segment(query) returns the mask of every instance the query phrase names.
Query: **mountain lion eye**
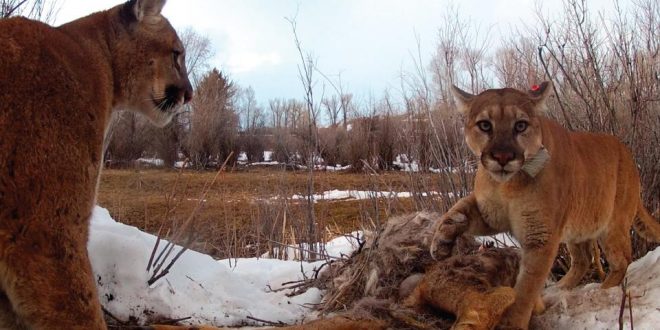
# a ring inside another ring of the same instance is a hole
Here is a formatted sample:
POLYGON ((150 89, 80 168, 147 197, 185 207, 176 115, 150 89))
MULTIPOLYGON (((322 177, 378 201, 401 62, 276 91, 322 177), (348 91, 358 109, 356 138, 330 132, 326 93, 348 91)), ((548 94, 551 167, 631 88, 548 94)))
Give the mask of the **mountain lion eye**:
POLYGON ((180 59, 182 52, 178 50, 173 50, 172 53, 172 57, 174 65, 178 71, 179 70, 181 69, 180 60, 180 59))
POLYGON ((491 131, 492 130, 492 126, 491 122, 484 120, 477 122, 477 125, 480 130, 487 133, 491 131))
POLYGON ((527 128, 528 127, 528 123, 525 121, 519 121, 515 123, 514 128, 516 132, 516 133, 520 133, 524 132, 527 128))

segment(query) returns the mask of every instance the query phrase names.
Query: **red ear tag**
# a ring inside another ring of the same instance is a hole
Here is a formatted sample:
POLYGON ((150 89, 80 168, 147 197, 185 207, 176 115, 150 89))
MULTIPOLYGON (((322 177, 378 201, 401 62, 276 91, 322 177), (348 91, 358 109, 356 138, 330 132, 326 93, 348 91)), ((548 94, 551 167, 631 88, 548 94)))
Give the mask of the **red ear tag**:
POLYGON ((540 86, 535 84, 536 85, 532 85, 531 88, 532 91, 538 91, 540 88, 540 86))

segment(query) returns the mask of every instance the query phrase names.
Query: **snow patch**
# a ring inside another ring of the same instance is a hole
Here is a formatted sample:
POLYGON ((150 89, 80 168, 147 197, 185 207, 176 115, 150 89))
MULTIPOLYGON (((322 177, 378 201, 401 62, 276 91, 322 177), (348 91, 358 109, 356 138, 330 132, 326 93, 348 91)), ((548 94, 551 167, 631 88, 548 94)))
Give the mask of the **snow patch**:
POLYGON ((136 161, 137 163, 142 164, 149 165, 153 166, 158 167, 164 166, 164 161, 163 159, 153 158, 138 158, 136 161))
MULTIPOLYGON (((409 192, 379 191, 344 190, 332 190, 328 191, 325 191, 319 194, 312 195, 314 202, 323 201, 353 200, 361 200, 375 198, 409 198, 413 196, 413 193, 409 192)), ((307 195, 295 194, 290 198, 294 200, 302 200, 307 199, 307 195)), ((421 193, 423 197, 438 195, 437 192, 421 193)))
MULTIPOLYGON (((605 290, 600 289, 600 284, 592 283, 572 290, 560 290, 553 286, 546 289, 544 293, 544 298, 547 308, 546 312, 538 316, 532 318, 532 328, 543 330, 548 329, 619 329, 618 321, 622 292, 621 287, 615 287, 605 290)), ((660 247, 629 265, 627 272, 627 290, 631 292, 632 300, 633 325, 635 329, 657 329, 660 322, 660 247)), ((630 318, 627 302, 623 318, 625 330, 630 328, 630 318)))
MULTIPOLYGON (((268 320, 292 323, 301 320, 309 311, 303 304, 318 303, 321 298, 321 292, 315 288, 295 297, 286 297, 286 291, 270 292, 270 288, 279 288, 282 282, 303 279, 301 270, 310 276, 314 267, 320 266, 320 262, 313 263, 259 259, 232 259, 231 268, 228 260, 217 261, 206 255, 193 251, 186 251, 176 263, 169 274, 151 286, 146 285, 150 275, 145 269, 156 237, 129 226, 115 222, 104 208, 96 207, 92 215, 90 237, 88 248, 102 304, 114 315, 121 319, 136 318, 143 323, 148 322, 150 314, 168 317, 193 317, 189 322, 193 324, 208 323, 227 326, 249 323, 247 316, 268 320)), ((174 253, 180 250, 181 246, 176 246, 174 253)), ((161 240, 161 247, 166 243, 161 240)))
MULTIPOLYGON (((167 317, 191 317, 190 324, 211 324, 219 326, 245 325, 250 323, 248 316, 273 321, 292 323, 302 320, 312 312, 304 305, 319 303, 322 297, 321 290, 311 289, 297 297, 286 297, 287 290, 272 292, 281 287, 283 282, 301 279, 312 274, 314 267, 319 267, 322 262, 313 263, 268 259, 246 258, 216 261, 209 256, 193 251, 186 251, 166 276, 151 286, 146 285, 150 275, 145 270, 156 237, 129 226, 115 222, 105 208, 95 207, 92 217, 88 248, 102 304, 114 315, 122 319, 136 318, 143 323, 149 322, 149 314, 167 317)), ((601 291, 598 284, 589 284, 569 291, 562 291, 553 286, 544 290, 544 299, 548 307, 545 313, 532 318, 532 329, 618 329, 618 317, 622 293, 619 287, 601 291)), ((634 328, 639 329, 656 329, 660 321, 660 247, 628 266, 627 288, 631 294, 634 328)), ((344 257, 356 248, 362 233, 355 232, 326 243, 325 249, 332 257, 344 257)), ((631 324, 627 306, 623 317, 626 329, 631 324)), ((175 253, 182 248, 176 245, 175 253)))

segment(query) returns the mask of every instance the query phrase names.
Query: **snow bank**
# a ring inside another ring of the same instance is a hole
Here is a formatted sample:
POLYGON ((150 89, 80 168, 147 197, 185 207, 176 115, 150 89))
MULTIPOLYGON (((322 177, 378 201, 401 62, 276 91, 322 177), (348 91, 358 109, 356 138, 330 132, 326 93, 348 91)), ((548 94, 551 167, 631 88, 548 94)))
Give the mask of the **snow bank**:
MULTIPOLYGON (((313 197, 314 201, 350 200, 361 200, 375 198, 409 198, 414 195, 410 192, 377 191, 344 190, 332 190, 328 191, 325 191, 320 194, 314 194, 313 197)), ((306 195, 295 194, 290 199, 307 199, 306 195)), ((437 195, 437 192, 431 192, 430 195, 437 195)), ((428 196, 430 194, 422 193, 424 197, 428 196)))
POLYGON ((137 163, 142 164, 149 165, 153 166, 160 167, 164 166, 164 160, 157 158, 138 158, 136 161, 137 163))
MULTIPOLYGON (((545 313, 532 319, 533 328, 543 330, 548 329, 619 329, 618 321, 622 292, 620 286, 604 290, 599 289, 600 284, 592 283, 569 291, 559 290, 554 286, 547 289, 544 294, 544 299, 548 308, 545 313)), ((660 246, 630 265, 627 272, 627 289, 631 292, 632 300, 633 325, 635 329, 658 329, 660 325, 660 246)), ((625 329, 630 329, 630 319, 627 303, 623 318, 625 329)))
POLYGON ((308 311, 304 304, 320 302, 321 292, 313 288, 296 297, 286 297, 286 291, 270 292, 269 287, 276 289, 284 282, 303 278, 301 269, 310 275, 314 267, 321 264, 287 261, 258 259, 232 259, 231 268, 228 260, 217 261, 206 255, 193 251, 186 251, 173 267, 170 273, 150 287, 146 284, 150 274, 146 272, 147 262, 156 237, 140 231, 136 228, 115 222, 106 209, 96 207, 92 215, 90 239, 88 247, 102 304, 114 315, 125 320, 134 317, 143 322, 148 322, 150 316, 181 317, 192 317, 191 323, 210 323, 216 325, 237 325, 250 323, 246 316, 267 320, 291 323, 301 320, 308 311))
POLYGON ((327 171, 332 172, 336 172, 349 170, 353 167, 350 165, 343 166, 339 164, 334 165, 336 166, 327 165, 321 169, 327 171))
POLYGON ((419 172, 420 168, 419 165, 416 160, 411 160, 410 161, 408 156, 403 154, 400 154, 396 156, 394 162, 393 160, 393 165, 397 166, 402 170, 400 171, 409 172, 419 172))
MULTIPOLYGON (((144 323, 154 316, 176 317, 193 317, 189 322, 193 324, 212 324, 220 326, 243 325, 251 323, 247 316, 277 322, 293 323, 302 319, 311 312, 305 305, 320 303, 322 292, 313 288, 296 297, 286 297, 286 291, 271 292, 281 287, 281 283, 304 278, 301 269, 309 276, 321 263, 312 263, 255 258, 223 260, 217 261, 206 255, 192 251, 185 252, 168 275, 151 286, 146 285, 149 275, 145 270, 151 250, 156 238, 133 227, 114 222, 106 209, 96 207, 92 216, 90 239, 88 247, 102 304, 114 315, 125 320, 133 317, 144 323)), ((552 286, 545 290, 544 296, 548 307, 545 313, 532 319, 532 328, 537 329, 618 329, 618 317, 622 294, 620 287, 602 291, 597 283, 588 285, 569 291, 560 291, 552 286)), ((628 288, 632 296, 634 329, 657 329, 660 322, 660 247, 631 264, 627 272, 628 288)), ((349 254, 356 246, 356 237, 361 234, 356 232, 326 243, 327 254, 337 257, 349 254)), ((627 328, 631 325, 627 308, 623 319, 627 328)))

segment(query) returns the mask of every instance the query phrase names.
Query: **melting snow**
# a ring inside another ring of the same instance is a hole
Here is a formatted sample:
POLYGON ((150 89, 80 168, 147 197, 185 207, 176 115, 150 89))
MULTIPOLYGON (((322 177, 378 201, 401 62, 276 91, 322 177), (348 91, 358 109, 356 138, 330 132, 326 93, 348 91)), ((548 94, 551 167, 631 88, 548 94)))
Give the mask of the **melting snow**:
MULTIPOLYGON (((114 315, 122 319, 133 317, 147 323, 151 314, 174 318, 191 316, 189 322, 193 324, 205 323, 221 326, 249 324, 248 316, 266 320, 290 323, 303 320, 311 311, 305 305, 321 302, 322 292, 314 288, 297 297, 286 297, 287 290, 272 293, 271 289, 281 288, 281 283, 304 278, 302 271, 309 275, 322 262, 312 263, 258 258, 222 260, 217 261, 206 255, 193 251, 186 251, 166 276, 151 286, 146 285, 150 274, 146 272, 147 263, 156 237, 113 220, 106 209, 97 206, 92 214, 90 238, 88 247, 102 303, 114 315)), ((618 317, 622 294, 620 287, 601 291, 596 284, 590 284, 570 291, 558 291, 552 286, 545 291, 548 309, 544 314, 533 318, 532 326, 537 329, 618 329, 618 317)), ((657 329, 660 321, 660 247, 630 265, 628 272, 628 289, 632 295, 634 329, 657 329)), ((355 242, 348 236, 328 242, 326 248, 328 254, 335 256, 345 255, 355 248, 355 242)), ((342 195, 347 197, 369 195, 373 192, 349 192, 342 195)), ((630 321, 627 307, 624 316, 625 328, 629 328, 630 321)))

